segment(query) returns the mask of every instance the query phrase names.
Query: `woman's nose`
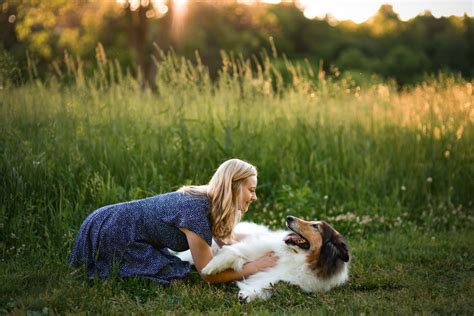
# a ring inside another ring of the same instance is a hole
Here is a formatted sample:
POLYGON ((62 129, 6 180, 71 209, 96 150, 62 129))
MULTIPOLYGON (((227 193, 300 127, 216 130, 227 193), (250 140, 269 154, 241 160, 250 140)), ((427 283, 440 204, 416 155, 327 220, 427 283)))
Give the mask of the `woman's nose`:
POLYGON ((257 196, 255 192, 252 196, 252 200, 255 201, 257 201, 257 196))

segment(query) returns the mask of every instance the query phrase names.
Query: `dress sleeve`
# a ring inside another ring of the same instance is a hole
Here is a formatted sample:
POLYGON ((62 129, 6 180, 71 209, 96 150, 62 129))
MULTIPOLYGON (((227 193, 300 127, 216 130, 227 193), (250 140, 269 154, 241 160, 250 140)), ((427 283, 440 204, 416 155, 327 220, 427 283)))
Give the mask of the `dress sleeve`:
POLYGON ((179 228, 186 228, 202 237, 210 246, 212 243, 212 237, 211 228, 208 217, 209 211, 209 204, 207 200, 202 198, 185 197, 178 206, 174 212, 165 218, 163 220, 173 226, 179 228))

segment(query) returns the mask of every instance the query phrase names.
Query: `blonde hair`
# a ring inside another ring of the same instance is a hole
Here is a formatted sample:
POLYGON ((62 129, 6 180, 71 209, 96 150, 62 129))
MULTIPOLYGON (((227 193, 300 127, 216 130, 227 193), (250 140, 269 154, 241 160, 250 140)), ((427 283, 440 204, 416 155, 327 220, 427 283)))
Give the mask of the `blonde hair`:
POLYGON ((177 191, 192 195, 202 196, 206 195, 210 202, 211 207, 210 216, 213 236, 220 240, 226 240, 232 237, 232 232, 234 227, 240 220, 242 215, 241 210, 242 208, 240 196, 241 197, 242 184, 244 180, 252 176, 257 176, 257 171, 254 166, 244 161, 237 159, 230 159, 221 164, 216 171, 207 185, 195 186, 183 186, 177 191))

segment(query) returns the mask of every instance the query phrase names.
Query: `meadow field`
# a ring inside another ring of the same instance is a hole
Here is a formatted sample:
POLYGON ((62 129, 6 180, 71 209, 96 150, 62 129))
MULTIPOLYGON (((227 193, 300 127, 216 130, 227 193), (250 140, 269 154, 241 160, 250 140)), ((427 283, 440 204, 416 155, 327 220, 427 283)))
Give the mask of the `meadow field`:
POLYGON ((223 54, 223 66, 217 78, 211 79, 205 67, 199 62, 162 54, 157 60, 158 72, 151 88, 145 87, 116 63, 99 58, 96 72, 85 75, 78 62, 67 60, 65 68, 55 67, 46 80, 36 79, 34 67, 30 69, 30 79, 20 86, 4 83, 0 89, 0 313, 25 314, 235 314, 473 314, 474 310, 474 83, 452 75, 434 76, 415 86, 400 88, 393 83, 375 78, 361 80, 349 74, 327 73, 310 66, 264 56, 261 61, 238 58, 223 54), (239 303, 235 284, 207 285, 194 273, 166 288, 142 279, 90 280, 67 266, 68 252, 81 223, 91 211, 106 204, 145 197, 177 189, 184 184, 205 184, 222 161, 235 156, 255 164, 259 170, 258 199, 244 218, 280 229, 287 215, 327 220, 347 238, 352 253, 350 278, 347 284, 328 293, 306 294, 287 284, 277 284, 273 298, 266 302, 239 303))

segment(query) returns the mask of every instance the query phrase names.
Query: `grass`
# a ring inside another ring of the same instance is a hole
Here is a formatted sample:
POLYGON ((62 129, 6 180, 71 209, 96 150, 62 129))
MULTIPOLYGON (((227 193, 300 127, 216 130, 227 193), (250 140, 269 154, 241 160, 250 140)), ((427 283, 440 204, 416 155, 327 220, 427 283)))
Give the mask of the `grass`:
POLYGON ((78 312, 122 314, 190 313, 227 314, 255 313, 268 314, 300 313, 305 314, 358 314, 363 313, 382 314, 423 314, 427 313, 448 314, 471 314, 473 310, 474 283, 473 272, 474 266, 473 245, 474 231, 428 234, 418 231, 401 229, 387 233, 374 234, 370 239, 355 238, 350 241, 352 254, 351 277, 347 284, 328 293, 305 294, 296 288, 285 284, 277 284, 273 298, 266 302, 240 303, 237 297, 238 288, 233 284, 209 286, 201 282, 195 272, 187 279, 174 282, 168 288, 140 279, 87 280, 82 273, 73 274, 66 266, 64 259, 49 260, 39 255, 35 261, 19 256, 0 265, 2 272, 1 290, 6 310, 14 314, 22 314, 29 311, 56 313, 78 312))
POLYGON ((100 63, 92 77, 84 77, 79 65, 69 60, 62 74, 59 69, 44 82, 32 78, 22 86, 5 86, 0 89, 0 247, 0 313, 141 313, 277 314, 292 313, 411 313, 472 314, 474 310, 473 229, 474 155, 472 149, 474 135, 473 83, 459 78, 440 75, 408 89, 399 90, 389 82, 371 81, 357 83, 348 76, 341 77, 287 63, 284 70, 264 55, 259 64, 223 54, 223 67, 218 78, 212 82, 204 66, 163 53, 157 62, 158 70, 153 89, 145 88, 111 61, 100 63), (234 284, 207 286, 194 274, 165 288, 140 279, 87 280, 82 273, 75 273, 66 266, 66 258, 80 224, 87 214, 103 205, 169 191, 188 183, 206 183, 221 161, 234 157, 248 160, 259 168, 258 200, 245 218, 280 229, 287 214, 328 220, 348 238, 353 254, 350 283, 329 293, 308 295, 283 284, 278 285, 271 301, 239 304, 234 284))

